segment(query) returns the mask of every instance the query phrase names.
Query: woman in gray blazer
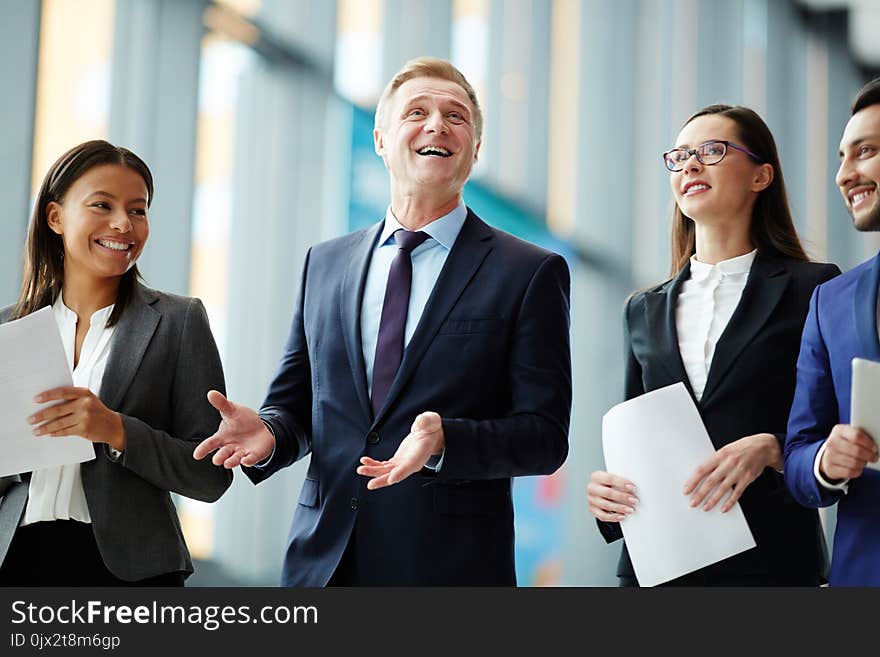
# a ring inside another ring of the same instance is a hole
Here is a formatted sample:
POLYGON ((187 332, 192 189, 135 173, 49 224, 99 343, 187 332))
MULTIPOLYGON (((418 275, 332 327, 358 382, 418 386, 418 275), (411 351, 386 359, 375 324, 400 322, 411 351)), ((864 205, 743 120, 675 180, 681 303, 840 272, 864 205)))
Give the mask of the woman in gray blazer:
POLYGON ((153 198, 152 174, 136 154, 103 141, 89 141, 69 150, 51 167, 40 188, 29 230, 23 285, 17 304, 0 311, 0 322, 14 320, 49 305, 58 324, 75 385, 44 392, 36 401, 52 402, 28 419, 40 440, 52 440, 52 436, 77 435, 94 442, 95 458, 84 463, 47 468, 0 480, 0 584, 72 586, 153 585, 180 586, 193 569, 170 492, 205 501, 217 500, 231 483, 231 471, 191 458, 195 445, 214 432, 220 418, 206 399, 208 389, 225 389, 221 361, 200 300, 158 292, 140 284, 136 263, 149 235, 148 209, 153 198))

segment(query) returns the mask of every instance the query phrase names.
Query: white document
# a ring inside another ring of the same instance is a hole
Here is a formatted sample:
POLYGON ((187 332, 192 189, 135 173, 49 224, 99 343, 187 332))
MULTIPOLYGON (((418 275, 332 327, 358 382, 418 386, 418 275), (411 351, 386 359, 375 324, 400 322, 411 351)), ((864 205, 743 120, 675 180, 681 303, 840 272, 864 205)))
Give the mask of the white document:
POLYGON ((715 451, 697 410, 683 383, 679 382, 614 406, 603 417, 603 446, 607 471, 630 480, 635 486, 639 501, 631 515, 620 523, 637 578, 641 586, 654 586, 686 574, 754 547, 755 542, 739 504, 723 515, 719 510, 720 504, 708 512, 689 506, 690 497, 683 494, 684 485, 698 465, 706 461, 715 451))
MULTIPOLYGON (((880 446, 880 399, 880 363, 860 358, 852 358, 852 369, 850 423, 864 431, 880 446)), ((876 470, 880 470, 880 461, 867 463, 866 467, 876 470)))
POLYGON ((35 437, 32 432, 33 427, 26 421, 29 416, 50 404, 38 404, 33 400, 37 394, 53 388, 73 385, 72 379, 60 335, 50 307, 46 307, 25 317, 0 326, 0 476, 29 472, 39 468, 83 462, 96 458, 92 442, 80 437, 35 437))

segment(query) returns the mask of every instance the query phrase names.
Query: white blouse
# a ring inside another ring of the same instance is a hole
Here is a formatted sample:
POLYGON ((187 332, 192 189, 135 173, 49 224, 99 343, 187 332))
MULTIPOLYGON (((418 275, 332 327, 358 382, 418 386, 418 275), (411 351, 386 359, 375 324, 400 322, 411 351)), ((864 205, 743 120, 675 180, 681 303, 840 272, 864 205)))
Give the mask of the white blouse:
POLYGON ((684 367, 697 400, 701 399, 717 343, 725 329, 739 302, 757 251, 753 250, 749 253, 711 265, 698 261, 694 255, 690 258, 691 277, 682 284, 676 307, 676 327, 680 352, 684 367))
MULTIPOLYGON (((80 463, 35 470, 31 475, 27 505, 21 522, 22 526, 42 521, 63 520, 91 521, 82 483, 80 463)), ((73 367, 77 318, 76 314, 64 305, 60 294, 53 305, 53 313, 59 329, 68 363, 72 372, 73 386, 86 387, 98 395, 108 359, 114 327, 107 328, 106 323, 113 309, 113 305, 98 310, 90 317, 90 326, 82 345, 77 366, 73 367)), ((41 437, 40 440, 51 440, 51 437, 41 437)))

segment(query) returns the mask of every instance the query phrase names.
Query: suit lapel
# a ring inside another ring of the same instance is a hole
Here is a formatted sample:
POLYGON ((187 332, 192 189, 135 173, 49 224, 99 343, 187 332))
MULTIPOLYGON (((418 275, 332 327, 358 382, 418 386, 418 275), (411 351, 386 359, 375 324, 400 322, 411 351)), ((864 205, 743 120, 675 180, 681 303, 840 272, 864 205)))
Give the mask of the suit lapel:
POLYGON ((870 266, 863 271, 856 285, 854 306, 853 310, 856 330, 860 346, 864 354, 869 358, 876 361, 880 359, 880 342, 878 342, 877 312, 878 290, 880 283, 880 253, 873 260, 870 266))
POLYGON ((689 261, 676 277, 656 291, 646 293, 646 319, 649 338, 655 347, 656 358, 676 381, 682 381, 693 398, 695 396, 681 358, 676 325, 676 312, 677 300, 683 284, 690 276, 690 265, 689 261))
POLYGON ((425 307, 415 331, 405 350, 401 364, 384 403, 374 421, 374 425, 381 421, 409 379, 442 324, 458 300, 465 287, 473 277, 491 249, 492 229, 475 215, 472 211, 468 210, 468 215, 439 276, 425 307))
POLYGON ((743 349, 752 342, 755 336, 766 323, 781 299, 791 276, 778 260, 764 256, 759 252, 756 256, 739 302, 716 346, 701 401, 703 406, 717 389, 743 349))
POLYGON ((384 225, 384 221, 361 233, 361 239, 352 246, 341 288, 340 302, 344 339, 358 398, 365 416, 369 418, 372 412, 370 406, 361 338, 361 309, 368 270, 374 247, 384 225))
POLYGON ((151 306, 158 298, 155 292, 137 283, 131 301, 120 317, 113 335, 110 352, 100 390, 99 397, 109 409, 118 409, 127 390, 140 365, 146 350, 160 320, 161 314, 151 306))

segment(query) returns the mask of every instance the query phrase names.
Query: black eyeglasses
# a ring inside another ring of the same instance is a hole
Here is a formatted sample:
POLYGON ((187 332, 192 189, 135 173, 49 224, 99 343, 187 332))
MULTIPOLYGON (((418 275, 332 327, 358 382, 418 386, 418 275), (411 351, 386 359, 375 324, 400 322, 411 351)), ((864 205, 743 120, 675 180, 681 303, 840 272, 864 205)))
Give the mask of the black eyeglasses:
POLYGON ((763 164, 763 159, 747 149, 732 142, 724 140, 711 140, 698 145, 695 149, 679 148, 674 148, 663 153, 663 158, 666 168, 671 172, 681 171, 692 155, 696 155, 697 160, 704 165, 714 165, 722 161, 727 153, 728 147, 738 150, 748 155, 758 162, 763 164))

